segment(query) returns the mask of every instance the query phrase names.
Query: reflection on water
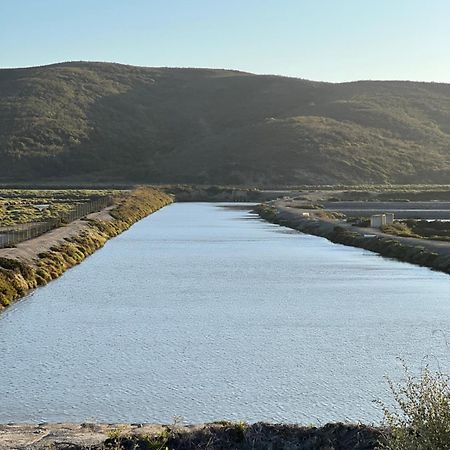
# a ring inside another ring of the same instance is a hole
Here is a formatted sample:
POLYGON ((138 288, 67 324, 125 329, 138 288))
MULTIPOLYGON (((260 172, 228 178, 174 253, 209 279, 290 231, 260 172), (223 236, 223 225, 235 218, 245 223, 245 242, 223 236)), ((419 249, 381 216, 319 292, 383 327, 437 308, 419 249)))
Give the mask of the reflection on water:
POLYGON ((450 332, 449 276, 414 266, 385 259, 366 251, 342 246, 260 221, 247 210, 192 203, 172 205, 143 220, 55 282, 39 290, 0 316, 0 421, 108 421, 171 422, 174 416, 183 416, 189 423, 223 418, 256 421, 320 422, 350 420, 373 421, 380 417, 379 409, 371 400, 389 397, 384 375, 398 376, 401 356, 413 370, 430 362, 450 370, 449 352, 444 343, 450 332))

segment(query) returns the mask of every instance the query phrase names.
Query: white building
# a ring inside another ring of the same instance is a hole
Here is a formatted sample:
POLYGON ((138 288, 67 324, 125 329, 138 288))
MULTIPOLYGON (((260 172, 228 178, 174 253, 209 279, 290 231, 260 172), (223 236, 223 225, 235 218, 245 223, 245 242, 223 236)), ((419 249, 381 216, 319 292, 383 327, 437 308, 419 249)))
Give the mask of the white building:
POLYGON ((382 214, 372 215, 370 219, 370 227, 375 228, 380 228, 385 225, 393 224, 394 222, 394 214, 392 213, 385 213, 387 214, 382 214))
POLYGON ((386 223, 387 225, 395 223, 394 222, 394 213, 387 213, 385 214, 386 218, 386 223))
POLYGON ((370 227, 373 228, 380 228, 384 225, 386 224, 386 218, 385 214, 379 214, 375 215, 372 215, 370 219, 370 227))

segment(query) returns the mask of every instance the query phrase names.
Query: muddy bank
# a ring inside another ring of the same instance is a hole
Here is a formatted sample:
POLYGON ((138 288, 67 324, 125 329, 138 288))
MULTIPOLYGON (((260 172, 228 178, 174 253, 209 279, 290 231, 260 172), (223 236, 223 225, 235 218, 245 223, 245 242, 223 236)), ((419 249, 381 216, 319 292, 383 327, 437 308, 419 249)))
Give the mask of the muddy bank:
POLYGON ((306 233, 326 238, 332 242, 366 249, 377 253, 383 256, 418 265, 427 267, 450 274, 450 243, 437 242, 387 235, 382 233, 374 234, 369 231, 356 230, 350 225, 344 225, 332 220, 323 219, 314 216, 314 212, 308 212, 311 217, 304 217, 302 211, 275 205, 262 204, 257 206, 255 210, 263 219, 306 233))
POLYGON ((108 239, 116 236, 127 229, 136 222, 173 201, 172 197, 156 189, 150 188, 138 188, 130 193, 118 198, 114 207, 92 215, 86 218, 56 229, 37 238, 18 244, 16 248, 0 250, 0 311, 25 295, 30 290, 43 285, 58 277, 68 269, 79 263, 106 243, 108 239))
POLYGON ((179 425, 166 426, 155 424, 56 424, 26 425, 18 424, 0 425, 0 448, 6 450, 31 449, 35 450, 52 449, 90 450, 111 449, 169 449, 173 450, 184 449, 235 450, 266 449, 338 450, 374 450, 382 439, 381 429, 363 425, 341 424, 328 424, 320 428, 291 425, 259 423, 223 422, 187 426, 179 425))

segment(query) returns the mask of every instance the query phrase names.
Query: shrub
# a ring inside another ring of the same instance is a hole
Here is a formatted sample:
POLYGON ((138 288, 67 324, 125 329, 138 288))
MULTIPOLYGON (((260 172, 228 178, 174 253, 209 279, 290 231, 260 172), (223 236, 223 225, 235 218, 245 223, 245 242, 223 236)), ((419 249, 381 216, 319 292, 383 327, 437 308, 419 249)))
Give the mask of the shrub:
POLYGON ((413 237, 418 238, 422 237, 420 235, 415 233, 406 223, 402 222, 395 222, 395 223, 387 225, 382 226, 381 230, 385 233, 395 235, 403 237, 413 237))
POLYGON ((385 443, 379 448, 391 450, 450 450, 450 377, 441 373, 434 373, 427 368, 422 371, 420 378, 411 376, 405 368, 406 380, 401 385, 396 385, 389 380, 389 383, 396 405, 393 411, 383 406, 385 422, 388 430, 385 443))

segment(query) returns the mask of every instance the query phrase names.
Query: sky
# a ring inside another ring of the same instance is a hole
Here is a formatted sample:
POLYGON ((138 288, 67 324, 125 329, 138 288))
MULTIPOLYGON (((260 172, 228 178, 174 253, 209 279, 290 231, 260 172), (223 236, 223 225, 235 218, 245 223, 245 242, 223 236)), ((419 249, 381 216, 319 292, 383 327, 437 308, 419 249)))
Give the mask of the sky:
POLYGON ((387 79, 450 82, 450 0, 0 0, 0 68, 36 66, 65 61, 107 61, 140 66, 201 67, 236 69, 255 73, 284 75, 315 80, 337 82, 365 79, 387 79))

